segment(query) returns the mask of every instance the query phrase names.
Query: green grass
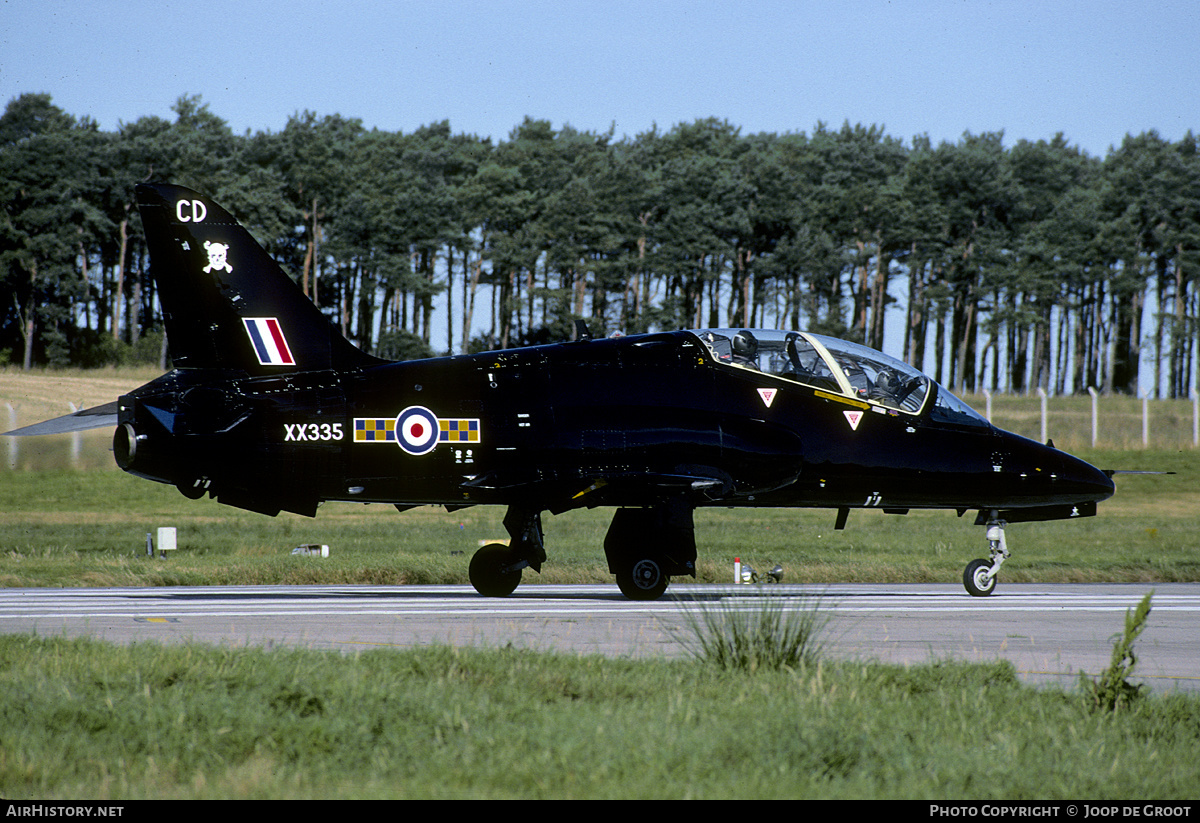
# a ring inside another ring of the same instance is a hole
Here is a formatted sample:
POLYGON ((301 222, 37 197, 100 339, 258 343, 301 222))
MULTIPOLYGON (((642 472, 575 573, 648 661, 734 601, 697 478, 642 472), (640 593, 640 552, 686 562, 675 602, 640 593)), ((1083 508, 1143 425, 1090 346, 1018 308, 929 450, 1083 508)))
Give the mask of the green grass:
MULTIPOLYGON (((482 541, 505 537, 501 507, 476 507, 451 514, 431 506, 400 513, 384 505, 327 504, 311 519, 285 513, 274 519, 203 500, 189 501, 172 488, 138 479, 113 469, 0 472, 0 586, 252 584, 279 583, 465 583, 468 559, 482 541), (145 558, 145 536, 161 526, 177 526, 179 550, 165 560, 145 558), (329 559, 292 557, 289 550, 307 542, 330 545, 329 559)), ((786 582, 959 582, 966 561, 987 554, 983 530, 951 512, 916 512, 904 517, 855 510, 844 532, 833 530, 833 511, 702 509, 696 514, 700 582, 731 582, 733 557, 741 557, 761 570, 782 563, 786 582)), ((1011 525, 1007 537, 1013 556, 1003 569, 1003 582, 1184 582, 1200 580, 1200 461, 1194 451, 1081 452, 1101 468, 1174 470, 1172 476, 1117 476, 1117 496, 1101 505, 1099 516, 1083 520, 1011 525)), ((612 510, 600 509, 544 517, 549 560, 541 575, 526 571, 525 582, 611 582, 601 548, 612 510)))
POLYGON ((1147 698, 1115 712, 1095 712, 1082 695, 1021 686, 1009 664, 972 665, 947 662, 907 668, 881 665, 815 663, 796 669, 725 670, 693 661, 634 661, 492 649, 379 650, 349 656, 310 650, 221 649, 194 645, 117 647, 94 641, 0 636, 0 792, 6 799, 267 798, 788 798, 1053 799, 1193 798, 1200 781, 1200 699, 1179 695, 1147 698))

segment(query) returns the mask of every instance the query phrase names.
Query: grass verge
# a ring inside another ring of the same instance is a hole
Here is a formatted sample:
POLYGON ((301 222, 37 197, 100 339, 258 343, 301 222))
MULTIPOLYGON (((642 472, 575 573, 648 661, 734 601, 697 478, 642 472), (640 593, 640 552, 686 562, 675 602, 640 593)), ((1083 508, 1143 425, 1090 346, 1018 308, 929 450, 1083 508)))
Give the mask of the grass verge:
POLYGON ((1118 713, 1096 713, 1079 694, 1021 686, 1009 664, 973 665, 948 662, 910 667, 819 662, 798 668, 717 669, 688 660, 632 661, 498 649, 377 650, 348 656, 324 651, 239 649, 141 644, 121 648, 96 641, 0 636, 0 794, 9 799, 266 798, 801 798, 1052 799, 1193 798, 1200 781, 1200 698, 1182 695, 1148 696, 1118 713))

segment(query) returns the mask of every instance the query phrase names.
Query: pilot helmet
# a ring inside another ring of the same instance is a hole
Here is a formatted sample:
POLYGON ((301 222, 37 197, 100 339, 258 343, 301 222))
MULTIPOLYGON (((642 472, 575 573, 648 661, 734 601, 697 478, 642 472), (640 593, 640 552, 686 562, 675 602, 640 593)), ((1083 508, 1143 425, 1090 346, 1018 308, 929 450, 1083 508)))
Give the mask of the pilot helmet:
POLYGON ((758 341, 750 331, 742 330, 735 335, 732 342, 732 346, 733 354, 737 357, 751 359, 756 356, 758 347, 758 341))

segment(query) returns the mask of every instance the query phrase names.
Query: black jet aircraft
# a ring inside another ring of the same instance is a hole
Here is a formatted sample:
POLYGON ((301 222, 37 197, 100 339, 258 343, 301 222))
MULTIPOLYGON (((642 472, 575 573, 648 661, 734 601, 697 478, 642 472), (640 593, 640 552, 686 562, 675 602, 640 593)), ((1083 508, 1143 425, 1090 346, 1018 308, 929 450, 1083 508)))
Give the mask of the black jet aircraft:
POLYGON ((1092 516, 1114 489, 1111 475, 1055 448, 997 429, 940 385, 909 365, 862 345, 804 332, 739 329, 686 330, 571 342, 405 362, 387 362, 365 354, 348 342, 236 220, 210 199, 178 185, 138 185, 137 194, 174 369, 111 404, 17 431, 38 434, 115 424, 114 456, 121 469, 175 487, 190 499, 209 494, 219 502, 273 516, 284 510, 313 517, 323 501, 443 506, 450 511, 476 505, 503 505, 510 543, 484 545, 469 562, 469 579, 482 596, 506 596, 515 590, 526 566, 539 571, 546 560, 541 515, 600 505, 616 509, 603 545, 609 568, 625 596, 645 601, 662 596, 673 576, 695 575, 694 510, 699 507, 822 507, 836 510, 836 528, 843 528, 850 509, 876 509, 896 515, 919 509, 974 511, 985 528, 991 557, 967 564, 963 583, 972 596, 990 595, 1006 557, 1006 523, 1092 516))

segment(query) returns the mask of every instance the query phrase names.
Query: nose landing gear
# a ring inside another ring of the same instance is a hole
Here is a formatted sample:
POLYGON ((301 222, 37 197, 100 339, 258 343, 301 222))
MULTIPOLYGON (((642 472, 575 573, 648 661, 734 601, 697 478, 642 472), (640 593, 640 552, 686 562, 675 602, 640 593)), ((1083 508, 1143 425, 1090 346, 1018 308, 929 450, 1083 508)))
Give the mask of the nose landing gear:
POLYGON ((990 560, 976 559, 967 564, 963 574, 964 587, 971 596, 980 597, 987 597, 994 591, 999 571, 1003 563, 1010 555, 1006 545, 1005 532, 1006 521, 998 519, 995 511, 987 524, 987 539, 989 544, 990 560))

